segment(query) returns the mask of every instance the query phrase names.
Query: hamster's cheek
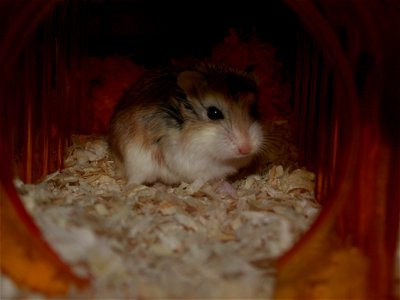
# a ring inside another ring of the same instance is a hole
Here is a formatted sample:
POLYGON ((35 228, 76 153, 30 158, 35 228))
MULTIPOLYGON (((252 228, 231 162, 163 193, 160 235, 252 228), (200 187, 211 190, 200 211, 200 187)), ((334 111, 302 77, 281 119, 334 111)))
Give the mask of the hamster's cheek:
POLYGON ((254 152, 257 152, 263 143, 264 139, 264 134, 261 126, 258 122, 254 122, 250 127, 249 130, 249 134, 250 140, 254 150, 254 152))
POLYGON ((218 160, 224 160, 233 158, 237 156, 237 152, 236 147, 231 136, 224 130, 222 128, 214 127, 207 130, 202 131, 198 132, 196 144, 197 142, 198 146, 203 148, 203 152, 208 154, 211 157, 218 160))

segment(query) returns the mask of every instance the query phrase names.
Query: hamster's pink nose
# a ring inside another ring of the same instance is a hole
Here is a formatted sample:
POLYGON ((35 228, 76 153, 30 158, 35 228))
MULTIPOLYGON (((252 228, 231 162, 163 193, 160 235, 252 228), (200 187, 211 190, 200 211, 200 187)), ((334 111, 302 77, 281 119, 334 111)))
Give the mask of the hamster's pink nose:
POLYGON ((252 148, 249 142, 245 142, 243 143, 238 146, 238 150, 240 154, 245 155, 249 154, 251 152, 252 148))

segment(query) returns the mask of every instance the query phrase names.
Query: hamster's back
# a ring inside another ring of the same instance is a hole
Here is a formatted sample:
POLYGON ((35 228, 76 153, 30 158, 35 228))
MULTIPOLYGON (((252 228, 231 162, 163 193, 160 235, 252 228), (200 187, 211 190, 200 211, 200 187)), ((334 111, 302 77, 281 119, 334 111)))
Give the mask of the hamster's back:
POLYGON ((118 112, 123 111, 133 105, 153 104, 166 102, 170 96, 178 90, 178 87, 176 82, 180 69, 172 66, 170 67, 162 67, 152 70, 145 71, 142 77, 131 86, 124 94, 119 101, 114 110, 114 117, 118 112))
MULTIPOLYGON (((146 71, 141 78, 132 85, 123 95, 116 106, 110 121, 109 134, 108 138, 111 151, 121 163, 123 160, 122 150, 128 141, 132 140, 134 135, 137 140, 145 145, 152 142, 147 139, 157 140, 164 134, 168 128, 172 128, 179 125, 167 118, 163 118, 165 111, 172 105, 171 101, 179 94, 179 88, 177 84, 177 77, 181 69, 173 66, 169 66, 146 71)), ((175 110, 170 109, 171 113, 175 110)))

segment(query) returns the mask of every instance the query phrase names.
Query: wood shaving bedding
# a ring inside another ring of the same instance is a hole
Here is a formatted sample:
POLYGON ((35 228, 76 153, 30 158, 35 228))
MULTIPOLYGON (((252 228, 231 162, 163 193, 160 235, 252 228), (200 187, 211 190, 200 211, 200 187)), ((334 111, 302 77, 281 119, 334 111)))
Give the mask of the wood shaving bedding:
MULTIPOLYGON (((117 177, 114 171, 114 162, 110 157, 105 139, 98 136, 75 136, 73 144, 68 150, 63 171, 51 174, 37 185, 25 184, 17 179, 15 183, 26 207, 35 220, 50 244, 78 275, 90 275, 93 279, 92 286, 86 291, 71 291, 68 298, 87 297, 92 299, 123 298, 267 298, 272 296, 274 284, 274 260, 290 248, 309 227, 321 209, 314 199, 314 174, 290 163, 269 165, 261 174, 250 176, 232 183, 236 195, 220 192, 221 182, 209 184, 196 188, 184 183, 175 187, 162 185, 127 187, 125 181, 117 177), (262 269, 256 263, 271 260, 270 266, 264 264, 262 269)), ((33 296, 11 286, 12 282, 3 276, 8 297, 33 296)))

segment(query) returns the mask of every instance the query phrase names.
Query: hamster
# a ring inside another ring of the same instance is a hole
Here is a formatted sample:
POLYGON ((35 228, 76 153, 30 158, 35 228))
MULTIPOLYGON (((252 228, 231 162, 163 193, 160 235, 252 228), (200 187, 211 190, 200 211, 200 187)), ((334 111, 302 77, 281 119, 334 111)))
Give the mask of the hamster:
POLYGON ((119 167, 127 178, 129 184, 147 184, 162 182, 167 184, 192 183, 196 181, 205 182, 225 178, 236 173, 251 162, 260 150, 264 141, 264 136, 257 109, 258 99, 258 89, 256 80, 251 74, 223 64, 202 63, 191 67, 167 67, 146 72, 121 98, 115 108, 110 121, 109 136, 110 149, 119 167))

